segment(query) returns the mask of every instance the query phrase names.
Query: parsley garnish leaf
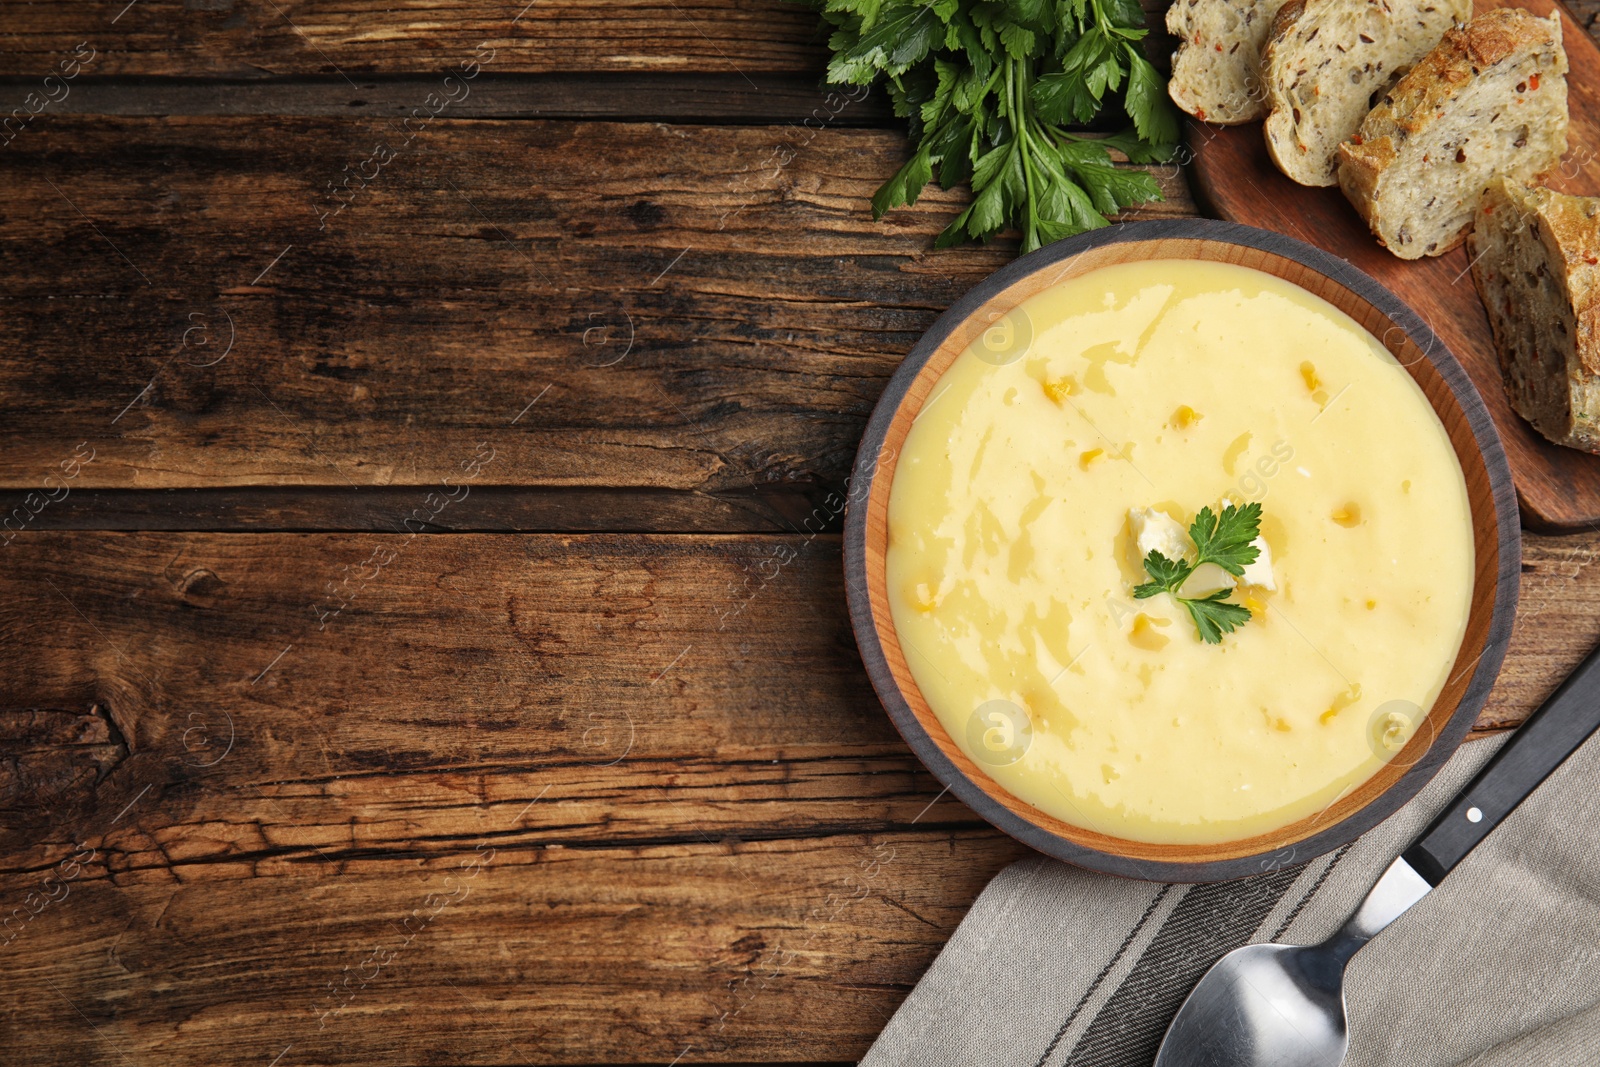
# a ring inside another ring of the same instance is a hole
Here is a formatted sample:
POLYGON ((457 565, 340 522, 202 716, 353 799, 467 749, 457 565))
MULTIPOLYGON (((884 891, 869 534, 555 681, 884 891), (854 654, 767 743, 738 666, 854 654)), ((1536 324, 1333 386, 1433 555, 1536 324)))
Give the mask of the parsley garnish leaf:
POLYGON ((1220 643, 1222 634, 1230 632, 1250 619, 1253 615, 1248 608, 1225 600, 1233 591, 1224 589, 1202 599, 1181 600, 1193 619, 1201 638, 1208 643, 1220 643))
POLYGON ((1136 599, 1144 599, 1179 586, 1192 570, 1189 564, 1181 560, 1170 560, 1157 550, 1152 550, 1144 561, 1145 568, 1154 580, 1136 586, 1133 593, 1136 599))
POLYGON ((1134 599, 1144 599, 1166 592, 1187 609, 1202 640, 1208 643, 1220 643, 1222 636, 1249 621, 1253 614, 1249 609, 1228 599, 1234 590, 1222 589, 1201 598, 1184 598, 1178 594, 1185 581, 1202 563, 1214 563, 1236 577, 1259 556, 1259 551, 1252 543, 1259 535, 1261 505, 1253 502, 1241 508, 1229 503, 1218 515, 1208 507, 1202 508, 1189 528, 1189 536, 1195 548, 1195 560, 1172 560, 1154 549, 1144 558, 1143 565, 1151 580, 1136 586, 1133 591, 1134 599))
POLYGON ((1240 508, 1230 505, 1224 508, 1220 516, 1214 514, 1209 507, 1202 508, 1189 530, 1189 536, 1196 546, 1197 556, 1196 565, 1203 562, 1214 562, 1236 577, 1241 575, 1245 566, 1255 561, 1259 553, 1251 543, 1259 534, 1261 507, 1260 503, 1252 503, 1240 508))

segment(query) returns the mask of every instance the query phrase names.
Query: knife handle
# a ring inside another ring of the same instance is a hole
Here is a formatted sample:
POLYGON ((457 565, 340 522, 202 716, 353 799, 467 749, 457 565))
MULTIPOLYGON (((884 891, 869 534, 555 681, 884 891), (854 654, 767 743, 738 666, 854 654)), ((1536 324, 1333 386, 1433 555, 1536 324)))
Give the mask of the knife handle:
POLYGON ((1402 856, 1431 886, 1436 886, 1453 868, 1600 726, 1600 648, 1595 650, 1515 733, 1402 856))

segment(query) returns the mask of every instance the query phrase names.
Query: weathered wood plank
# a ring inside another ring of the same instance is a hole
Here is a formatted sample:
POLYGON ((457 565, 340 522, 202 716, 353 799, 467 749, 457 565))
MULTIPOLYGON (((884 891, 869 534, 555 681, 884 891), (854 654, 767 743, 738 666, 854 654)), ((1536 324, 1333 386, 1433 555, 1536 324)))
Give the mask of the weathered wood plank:
POLYGON ((292 1043, 286 1062, 429 1061, 466 1047, 470 1062, 668 1062, 691 1044, 704 1059, 857 1056, 990 875, 1022 850, 979 824, 910 759, 877 706, 854 658, 838 582, 838 538, 484 537, 24 534, 9 545, 0 623, 9 669, 2 899, 21 907, 51 868, 86 842, 96 854, 67 880, 67 896, 13 931, 0 981, 5 1046, 29 1063, 264 1063, 292 1043), (407 947, 404 923, 466 858, 493 852, 488 868, 407 947), (374 558, 385 562, 338 615, 318 619, 332 580, 374 558), (326 986, 361 968, 371 980, 347 1005, 326 986), (88 1028, 58 998, 67 996, 99 1029, 88 1028), (21 1006, 23 986, 49 994, 21 1006))
MULTIPOLYGON (((409 791, 394 775, 421 775, 418 809, 364 843, 341 816, 323 821, 358 850, 439 836, 411 819, 441 797, 491 789, 472 802, 508 815, 528 801, 521 787, 549 767, 554 799, 593 805, 602 780, 633 781, 659 814, 617 828, 629 839, 697 840, 692 829, 669 830, 672 798, 652 794, 652 784, 675 779, 679 792, 729 806, 710 819, 716 833, 783 835, 883 827, 914 817, 938 791, 916 768, 880 710, 855 656, 843 604, 837 536, 788 537, 278 535, 23 533, 3 549, 10 580, 0 613, 8 660, 28 667, 7 683, 5 706, 27 713, 18 737, 80 739, 89 777, 14 768, 13 788, 0 792, 16 813, 0 842, 14 847, 73 812, 106 820, 148 785, 154 802, 194 806, 209 823, 242 787, 279 809, 355 794, 398 800, 409 791), (885 772, 852 788, 853 775, 885 772)), ((569 832, 591 841, 612 834, 593 806, 569 832)), ((52 753, 60 744, 33 742, 29 748, 52 753)))
MULTIPOLYGON (((832 127, 883 126, 904 130, 904 120, 894 118, 886 93, 872 93, 846 111, 831 116, 825 102, 832 89, 821 84, 815 73, 698 74, 663 72, 508 74, 485 70, 469 84, 465 98, 451 104, 451 118, 524 118, 774 125, 826 118, 832 127)), ((443 88, 438 75, 365 75, 353 78, 354 86, 338 75, 290 75, 248 79, 101 77, 85 74, 73 80, 48 107, 48 115, 257 115, 405 119, 426 96, 443 88)), ((0 99, 20 99, 40 87, 38 78, 0 77, 0 99)))
MULTIPOLYGON (((864 681, 844 612, 836 537, 491 536, 23 533, 8 545, 0 634, 6 665, 0 894, 13 923, 0 934, 1 1041, 26 1063, 162 1063, 283 1061, 667 1062, 691 1045, 702 1062, 758 1058, 772 1048, 815 1060, 858 1057, 989 876, 1023 851, 980 824, 913 763, 864 681), (469 883, 458 864, 489 856, 469 883)), ((1600 630, 1600 535, 1528 539, 1525 600, 1507 670, 1482 723, 1517 722, 1587 650, 1600 630)))
MULTIPOLYGON (((20 0, 0 1, 0 70, 10 74, 47 76, 82 41, 96 51, 86 70, 103 75, 254 77, 290 74, 326 74, 357 81, 365 73, 425 73, 444 70, 487 49, 490 69, 528 73, 617 71, 724 72, 753 77, 764 72, 805 72, 819 77, 826 63, 825 33, 811 7, 785 0, 542 0, 531 4, 457 0, 396 4, 386 0, 156 0, 91 2, 43 7, 20 0)), ((1146 0, 1146 11, 1161 12, 1167 0, 1146 0)))
POLYGON ((119 489, 71 489, 33 514, 25 490, 0 491, 0 524, 7 515, 18 525, 18 508, 30 516, 27 530, 121 530, 311 532, 404 532, 407 523, 423 532, 690 532, 694 533, 797 532, 820 506, 828 519, 821 529, 838 533, 843 518, 826 505, 827 492, 779 485, 713 494, 684 490, 552 488, 480 485, 431 520, 412 517, 426 493, 414 487, 339 487, 133 490, 119 489))
MULTIPOLYGON (((412 139, 383 120, 50 117, 19 135, 0 159, 8 206, 0 226, 0 488, 36 489, 80 451, 73 487, 156 488, 262 485, 438 485, 484 448, 495 453, 474 483, 733 490, 774 483, 837 487, 845 478, 864 419, 898 360, 942 308, 1013 254, 1007 246, 934 252, 931 243, 965 195, 931 191, 915 206, 873 223, 868 198, 904 157, 904 138, 893 131, 435 120, 412 139)), ((1163 168, 1169 201, 1141 210, 1146 215, 1193 213, 1176 168, 1163 168)))
POLYGON ((7 73, 45 75, 57 69, 58 60, 84 41, 95 51, 88 69, 98 74, 247 77, 289 73, 362 74, 442 71, 475 55, 489 54, 492 69, 527 72, 668 70, 717 72, 820 71, 823 64, 823 35, 810 8, 783 0, 562 0, 524 4, 458 0, 394 3, 389 0, 151 0, 92 2, 42 9, 23 0, 0 2, 0 19, 7 27, 0 59, 7 73))
POLYGON ((1519 725, 1594 648, 1600 645, 1600 535, 1590 532, 1560 536, 1543 536, 1525 533, 1520 602, 1511 644, 1501 677, 1478 723, 1480 730, 1519 725))
MULTIPOLYGON (((930 961, 987 879, 1021 852, 1019 846, 985 832, 971 831, 760 843, 575 849, 466 840, 433 860, 302 862, 256 878, 115 885, 89 861, 61 900, 18 931, 1 982, 9 1008, 0 1025, 11 1062, 40 1065, 272 1063, 278 1067, 376 1062, 557 1064, 707 1062, 759 1058, 774 1048, 796 1058, 856 1059, 930 961)), ((531 840, 542 817, 536 808, 526 817, 531 840)))

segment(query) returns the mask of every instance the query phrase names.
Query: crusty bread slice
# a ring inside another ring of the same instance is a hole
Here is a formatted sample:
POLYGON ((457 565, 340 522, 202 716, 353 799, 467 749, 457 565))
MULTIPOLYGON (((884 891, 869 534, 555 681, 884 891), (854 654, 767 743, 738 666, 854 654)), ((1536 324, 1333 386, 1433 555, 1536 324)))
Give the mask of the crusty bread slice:
POLYGON ((1168 85, 1169 96, 1179 107, 1203 121, 1226 125, 1239 124, 1265 116, 1265 92, 1261 75, 1261 52, 1275 15, 1286 0, 1175 0, 1167 11, 1166 26, 1181 43, 1172 58, 1172 70, 1168 85))
POLYGON ((1468 241, 1474 280, 1491 322, 1509 399, 1516 410, 1551 442, 1600 453, 1600 198, 1570 196, 1499 179, 1482 196, 1468 241))
POLYGON ((1541 19, 1521 10, 1501 9, 1481 15, 1464 28, 1451 30, 1441 43, 1392 88, 1366 118, 1351 143, 1339 145, 1338 181, 1380 242, 1405 260, 1442 254, 1462 243, 1484 189, 1498 176, 1521 182, 1534 181, 1559 163, 1566 150, 1568 122, 1566 71, 1559 16, 1541 19))
POLYGON ((1354 135, 1368 110, 1398 74, 1426 55, 1453 25, 1470 17, 1471 0, 1291 0, 1278 12, 1263 52, 1263 69, 1269 109, 1264 128, 1269 153, 1282 172, 1305 186, 1333 186, 1337 181, 1335 170, 1337 145, 1354 135))

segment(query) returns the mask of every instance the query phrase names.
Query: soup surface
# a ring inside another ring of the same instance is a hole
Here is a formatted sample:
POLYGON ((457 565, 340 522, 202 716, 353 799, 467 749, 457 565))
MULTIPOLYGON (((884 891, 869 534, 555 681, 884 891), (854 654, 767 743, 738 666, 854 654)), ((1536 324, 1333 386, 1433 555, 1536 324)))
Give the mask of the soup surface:
POLYGON ((1443 428, 1417 384, 1373 336, 1325 301, 1275 276, 1223 263, 1167 260, 1110 266, 1048 288, 993 324, 939 379, 905 440, 891 486, 886 574, 893 621, 917 685, 954 740, 1009 793, 1069 823, 1125 839, 1179 844, 1237 840, 1317 814, 1369 777, 1409 739, 1449 677, 1467 622, 1475 558, 1464 477, 1443 428), (1173 592, 1135 598, 1149 549, 1195 560, 1189 528, 1200 509, 1260 504, 1260 554, 1241 576, 1222 579, 1228 601, 1249 610, 1251 617, 1210 644, 1173 592))

